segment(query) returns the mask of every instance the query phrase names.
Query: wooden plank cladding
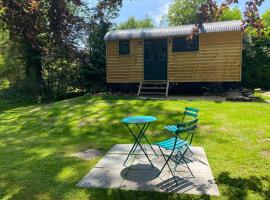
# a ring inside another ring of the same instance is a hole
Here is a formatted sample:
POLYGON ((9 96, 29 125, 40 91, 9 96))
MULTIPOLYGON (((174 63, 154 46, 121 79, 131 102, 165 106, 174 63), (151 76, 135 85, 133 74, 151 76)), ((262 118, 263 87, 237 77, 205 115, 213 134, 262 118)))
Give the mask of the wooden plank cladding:
POLYGON ((144 54, 143 47, 143 39, 132 39, 134 40, 130 40, 130 53, 127 55, 119 55, 119 50, 118 41, 107 41, 106 45, 107 49, 107 70, 106 68, 107 76, 107 82, 110 83, 137 83, 143 80, 143 52, 144 54))
MULTIPOLYGON (((199 51, 187 52, 173 52, 173 37, 167 37, 168 41, 168 50, 167 77, 170 82, 226 82, 241 81, 242 55, 242 31, 230 31, 232 32, 204 33, 200 34, 199 39, 199 51)), ((106 41, 107 53, 107 83, 138 83, 144 79, 144 39, 130 39, 130 51, 128 55, 119 55, 119 51, 118 40, 112 40, 106 41)))
POLYGON ((242 51, 242 32, 222 32, 220 33, 208 33, 200 35, 199 48, 199 52, 172 52, 172 42, 169 43, 168 52, 168 74, 170 82, 216 82, 237 81, 241 81, 242 51))

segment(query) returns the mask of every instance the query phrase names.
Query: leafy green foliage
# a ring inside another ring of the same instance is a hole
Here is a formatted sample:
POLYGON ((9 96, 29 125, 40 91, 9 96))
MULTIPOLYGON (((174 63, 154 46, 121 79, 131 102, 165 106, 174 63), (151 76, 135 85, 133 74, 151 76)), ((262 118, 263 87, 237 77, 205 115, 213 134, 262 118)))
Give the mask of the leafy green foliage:
POLYGON ((270 17, 270 10, 266 10, 266 12, 262 14, 262 22, 264 25, 264 35, 259 34, 257 30, 251 26, 246 29, 247 34, 245 35, 244 39, 243 62, 243 69, 242 80, 244 86, 252 88, 259 87, 265 89, 270 89, 270 35, 269 37, 270 29, 270 23, 269 25, 270 17))
POLYGON ((0 81, 0 85, 2 81, 7 81, 11 83, 11 85, 17 84, 16 83, 16 81, 23 79, 24 75, 23 70, 24 72, 23 64, 25 63, 20 58, 22 55, 22 50, 20 45, 10 40, 9 35, 9 31, 4 29, 0 29, 0 81))
POLYGON ((153 22, 151 18, 147 17, 145 19, 139 20, 138 20, 134 17, 130 17, 126 22, 121 23, 115 27, 117 28, 115 29, 126 29, 143 28, 150 28, 154 27, 153 22))
POLYGON ((3 0, 1 4, 3 8, 3 14, 1 14, 1 20, 9 31, 11 37, 10 39, 15 41, 22 46, 23 54, 23 58, 25 61, 25 70, 26 80, 29 84, 30 95, 36 95, 43 96, 44 88, 44 82, 42 74, 42 57, 47 54, 55 54, 55 50, 58 53, 73 51, 79 29, 83 22, 79 16, 74 13, 70 7, 71 4, 74 7, 83 5, 79 0, 67 0, 69 1, 61 0, 57 1, 51 0, 46 1, 44 0, 40 1, 32 0, 15 1, 3 0))
POLYGON ((10 39, 20 45, 22 50, 21 57, 25 69, 21 71, 25 76, 24 84, 29 95, 45 97, 51 96, 54 100, 58 96, 65 96, 64 93, 70 93, 71 90, 78 91, 78 85, 80 85, 80 92, 90 90, 93 85, 85 84, 90 82, 94 83, 96 79, 96 85, 100 82, 104 83, 105 71, 105 47, 103 39, 108 27, 103 30, 101 35, 97 34, 93 34, 97 26, 104 28, 103 24, 112 25, 109 21, 118 14, 119 9, 122 4, 122 0, 105 0, 99 1, 95 7, 89 8, 79 0, 43 0, 39 1, 33 0, 26 0, 16 1, 2 0, 0 6, 0 23, 5 25, 5 29, 9 31, 10 39), (100 43, 93 46, 91 41, 97 41, 100 43), (84 42, 90 32, 89 41, 84 42), (88 71, 93 75, 88 81, 89 76, 88 71), (83 68, 87 73, 82 75, 83 68))
POLYGON ((269 37, 270 37, 270 9, 267 10, 263 13, 262 18, 265 30, 265 35, 269 37))
POLYGON ((270 38, 268 37, 252 36, 246 35, 244 39, 243 63, 243 75, 242 79, 243 81, 243 85, 251 88, 258 87, 265 89, 270 89, 270 38))
POLYGON ((224 10, 219 18, 219 21, 226 21, 237 20, 241 20, 243 19, 242 14, 240 9, 236 7, 232 8, 228 8, 224 10))
POLYGON ((270 9, 267 9, 262 15, 263 22, 266 27, 270 27, 270 9))
MULTIPOLYGON (((239 3, 239 0, 225 0, 219 5, 216 0, 205 0, 205 2, 200 6, 198 14, 199 14, 200 18, 200 22, 212 22, 219 21, 221 16, 222 16, 223 12, 227 10, 231 4, 235 3, 239 3)), ((262 20, 259 14, 258 7, 265 1, 263 0, 247 0, 245 4, 246 5, 244 13, 244 18, 242 21, 243 23, 242 28, 245 30, 250 29, 251 26, 255 30, 260 34, 258 35, 262 35, 263 31, 263 25, 262 20)), ((188 39, 193 39, 194 35, 199 32, 200 26, 202 24, 198 22, 189 34, 188 39)))
POLYGON ((77 57, 71 58, 73 59, 66 57, 67 58, 62 58, 54 59, 56 58, 45 57, 44 60, 44 65, 45 65, 43 74, 45 85, 45 95, 46 99, 52 100, 63 99, 73 95, 77 92, 81 92, 80 88, 79 75, 79 70, 80 62, 77 57))
POLYGON ((172 4, 169 7, 168 13, 168 17, 169 25, 176 25, 193 24, 197 23, 197 11, 201 5, 204 1, 205 0, 173 0, 172 4))
POLYGON ((106 48, 104 40, 105 33, 106 34, 111 26, 110 22, 100 21, 99 23, 91 26, 89 26, 89 31, 90 33, 88 42, 89 48, 89 53, 87 57, 81 62, 80 73, 81 81, 81 85, 86 91, 91 92, 96 92, 104 90, 106 90, 106 48))

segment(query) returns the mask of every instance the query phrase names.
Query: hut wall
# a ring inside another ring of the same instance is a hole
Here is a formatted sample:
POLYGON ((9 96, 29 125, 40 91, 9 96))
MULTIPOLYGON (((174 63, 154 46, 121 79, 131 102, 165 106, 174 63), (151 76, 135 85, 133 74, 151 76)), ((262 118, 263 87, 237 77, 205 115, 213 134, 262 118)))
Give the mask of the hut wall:
POLYGON ((169 42, 168 53, 168 77, 171 82, 216 82, 237 81, 241 81, 242 55, 242 32, 223 32, 221 33, 213 33, 201 34, 199 42, 199 51, 195 52, 172 52, 172 42, 169 42))
POLYGON ((137 83, 143 80, 143 75, 144 59, 143 61, 144 56, 144 52, 143 39, 133 39, 131 40, 130 41, 130 51, 129 55, 119 55, 119 50, 118 41, 107 41, 106 45, 106 49, 107 57, 106 55, 107 63, 106 69, 107 77, 107 82, 110 83, 137 83))
MULTIPOLYGON (((242 33, 238 31, 236 32, 204 33, 200 35, 199 47, 199 51, 195 52, 172 52, 172 37, 168 37, 168 80, 171 82, 222 82, 241 81, 242 55, 242 33)), ((144 79, 144 50, 143 39, 130 39, 130 55, 119 55, 118 41, 106 41, 106 50, 107 68, 106 70, 108 83, 138 83, 144 79)))

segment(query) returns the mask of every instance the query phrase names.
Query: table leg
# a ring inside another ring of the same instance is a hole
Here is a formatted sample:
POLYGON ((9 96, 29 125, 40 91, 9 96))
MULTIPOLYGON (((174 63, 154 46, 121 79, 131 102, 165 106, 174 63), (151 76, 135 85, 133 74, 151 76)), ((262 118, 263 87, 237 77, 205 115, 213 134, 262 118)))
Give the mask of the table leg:
MULTIPOLYGON (((143 136, 152 150, 154 152, 155 156, 159 157, 158 156, 157 153, 155 151, 149 141, 145 135, 145 133, 150 123, 148 123, 148 125, 144 131, 143 134, 143 136)), ((140 130, 141 130, 140 126, 137 124, 136 124, 139 129, 140 130)))
POLYGON ((152 166, 154 169, 154 166, 151 161, 147 154, 144 150, 140 143, 139 144, 139 145, 145 155, 152 166))
POLYGON ((148 124, 144 124, 143 128, 141 129, 139 134, 136 138, 136 136, 128 125, 126 124, 127 127, 135 139, 135 141, 125 161, 123 165, 125 165, 127 161, 130 156, 131 155, 135 152, 140 141, 142 137, 143 133, 143 131, 147 125, 148 124))
MULTIPOLYGON (((144 135, 146 130, 147 130, 148 127, 150 123, 145 123, 143 127, 144 128, 139 128, 141 127, 137 124, 136 124, 139 129, 140 133, 139 131, 139 141, 141 141, 142 137, 145 137, 145 135, 144 135)), ((134 151, 134 153, 138 145, 138 142, 137 144, 134 151)))
POLYGON ((150 122, 146 123, 145 123, 142 128, 137 124, 136 125, 139 129, 140 131, 138 136, 136 138, 136 136, 128 125, 127 123, 126 125, 130 132, 133 136, 135 139, 135 141, 123 165, 125 165, 128 160, 128 159, 136 150, 139 145, 144 154, 145 155, 152 166, 153 168, 154 166, 151 161, 145 150, 143 148, 141 144, 140 143, 141 139, 144 137, 147 142, 152 150, 155 154, 157 157, 157 155, 147 138, 146 139, 145 133, 150 123, 150 122))

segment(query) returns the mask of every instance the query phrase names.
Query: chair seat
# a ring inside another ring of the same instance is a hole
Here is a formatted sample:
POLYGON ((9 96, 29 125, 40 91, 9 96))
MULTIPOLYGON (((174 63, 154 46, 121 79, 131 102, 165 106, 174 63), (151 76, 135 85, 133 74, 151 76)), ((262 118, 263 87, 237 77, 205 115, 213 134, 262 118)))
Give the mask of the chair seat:
POLYGON ((167 125, 169 126, 164 126, 164 128, 171 132, 176 133, 176 132, 178 129, 176 125, 167 125))
MULTIPOLYGON (((163 148, 167 150, 173 150, 175 141, 175 137, 169 139, 153 144, 159 146, 161 148, 163 148)), ((178 138, 176 144, 175 149, 178 150, 182 149, 184 147, 188 147, 189 145, 187 141, 179 139, 178 138)))

